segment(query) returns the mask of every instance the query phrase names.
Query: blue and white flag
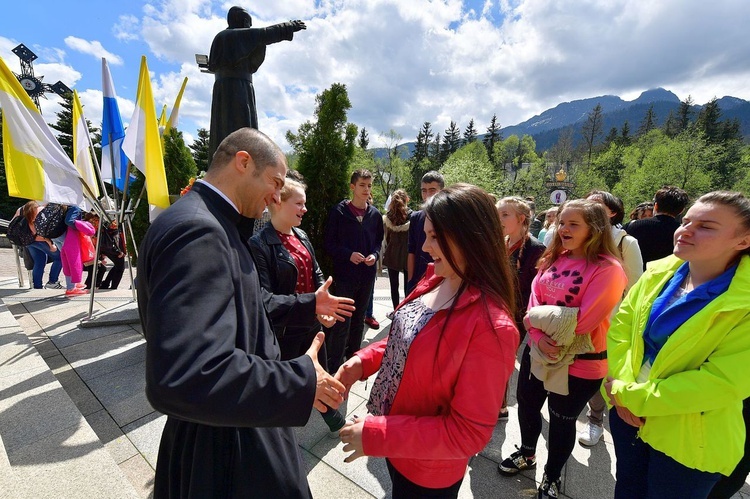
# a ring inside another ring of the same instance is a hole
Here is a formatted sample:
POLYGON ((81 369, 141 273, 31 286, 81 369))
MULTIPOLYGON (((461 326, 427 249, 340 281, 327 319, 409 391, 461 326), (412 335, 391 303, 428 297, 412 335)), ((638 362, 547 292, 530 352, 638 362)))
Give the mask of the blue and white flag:
POLYGON ((125 136, 125 132, 122 119, 117 102, 114 86, 109 68, 106 59, 102 57, 103 114, 101 140, 102 151, 101 174, 104 181, 114 185, 121 191, 124 189, 124 181, 128 173, 128 160, 122 149, 122 143, 125 136))

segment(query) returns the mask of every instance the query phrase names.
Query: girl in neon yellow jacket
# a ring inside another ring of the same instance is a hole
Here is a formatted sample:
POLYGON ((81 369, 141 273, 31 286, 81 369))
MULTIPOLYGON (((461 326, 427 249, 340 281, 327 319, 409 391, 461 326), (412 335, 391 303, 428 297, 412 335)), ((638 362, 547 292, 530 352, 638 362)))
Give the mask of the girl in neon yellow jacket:
POLYGON ((614 498, 706 497, 721 475, 729 475, 744 453, 745 427, 742 417, 742 401, 750 395, 750 306, 750 201, 741 194, 717 191, 704 195, 689 209, 675 235, 674 255, 652 263, 625 299, 608 333, 609 374, 604 386, 610 401, 616 408, 610 420, 617 461, 617 481, 614 498))

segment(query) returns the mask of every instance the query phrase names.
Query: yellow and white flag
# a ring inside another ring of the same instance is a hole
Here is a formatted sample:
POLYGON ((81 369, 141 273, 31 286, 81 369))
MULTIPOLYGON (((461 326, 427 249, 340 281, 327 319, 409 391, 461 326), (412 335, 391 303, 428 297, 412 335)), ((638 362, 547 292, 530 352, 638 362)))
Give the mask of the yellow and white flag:
POLYGON ((73 152, 73 161, 77 170, 97 199, 100 195, 100 191, 95 172, 91 153, 89 132, 88 125, 84 116, 82 107, 76 90, 73 91, 73 105, 72 114, 73 120, 72 135, 74 147, 73 152))
POLYGON ((84 200, 83 189, 78 171, 49 128, 40 112, 4 61, 0 57, 0 106, 3 118, 3 141, 4 159, 9 195, 22 198, 72 205, 80 205, 84 200))
POLYGON ((161 144, 155 107, 147 65, 146 57, 142 56, 136 103, 135 109, 128 126, 122 146, 123 151, 130 160, 145 176, 149 204, 165 209, 170 205, 161 144))
POLYGON ((182 84, 174 105, 170 114, 165 130, 165 132, 172 128, 176 128, 178 124, 179 114, 179 108, 181 100, 189 78, 185 77, 182 84))

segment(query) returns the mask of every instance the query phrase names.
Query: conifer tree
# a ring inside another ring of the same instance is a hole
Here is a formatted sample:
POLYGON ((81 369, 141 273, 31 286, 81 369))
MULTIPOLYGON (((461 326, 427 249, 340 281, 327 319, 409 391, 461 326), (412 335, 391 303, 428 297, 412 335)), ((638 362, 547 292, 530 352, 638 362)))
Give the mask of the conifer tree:
POLYGON ((594 149, 598 140, 602 133, 603 119, 603 113, 601 105, 597 103, 597 105, 588 113, 587 120, 584 124, 581 131, 586 147, 588 159, 588 164, 590 167, 594 149))
POLYGON ((477 140, 477 132, 474 123, 474 119, 472 118, 464 132, 463 137, 463 141, 464 145, 469 144, 477 140))
POLYGON ((358 138, 358 146, 362 149, 366 151, 368 147, 369 143, 369 136, 367 132, 366 128, 363 127, 360 131, 358 138))
POLYGON ((210 135, 208 130, 204 128, 199 128, 197 131, 197 139, 189 146, 192 151, 192 155, 196 168, 198 172, 207 172, 210 162, 208 157, 209 145, 209 139, 210 135))
POLYGON ((491 122, 483 139, 483 142, 487 150, 490 161, 494 164, 495 160, 494 153, 495 143, 502 141, 502 135, 500 131, 500 126, 497 122, 497 117, 494 113, 491 122))
POLYGON ((656 117, 653 108, 653 104, 649 106, 646 114, 641 122, 641 123, 637 132, 637 136, 640 137, 645 135, 656 127, 656 117))
POLYGON ((298 156, 297 170, 303 175, 308 186, 307 195, 307 205, 308 211, 303 221, 303 225, 316 251, 318 260, 326 274, 330 273, 331 267, 330 258, 323 252, 323 237, 329 209, 335 204, 348 196, 349 188, 350 164, 354 156, 358 132, 356 126, 347 122, 347 111, 352 107, 345 84, 335 83, 316 97, 315 121, 307 121, 300 126, 297 133, 287 132, 286 137, 298 156))

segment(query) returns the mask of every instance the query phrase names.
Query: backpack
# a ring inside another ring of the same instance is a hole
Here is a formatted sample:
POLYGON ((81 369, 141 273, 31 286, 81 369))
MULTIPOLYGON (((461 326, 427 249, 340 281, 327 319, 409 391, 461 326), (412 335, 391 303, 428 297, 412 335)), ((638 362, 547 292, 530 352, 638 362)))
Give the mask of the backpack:
POLYGON ((59 237, 64 234, 67 228, 65 221, 65 211, 63 206, 58 204, 48 203, 37 215, 34 222, 37 234, 42 237, 53 239, 59 237))
POLYGON ((7 234, 7 238, 14 244, 18 246, 27 246, 31 244, 35 241, 35 236, 32 232, 25 217, 22 214, 13 218, 8 225, 7 234))

